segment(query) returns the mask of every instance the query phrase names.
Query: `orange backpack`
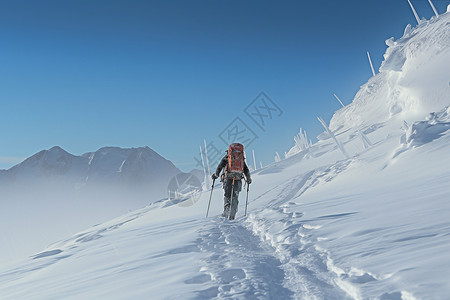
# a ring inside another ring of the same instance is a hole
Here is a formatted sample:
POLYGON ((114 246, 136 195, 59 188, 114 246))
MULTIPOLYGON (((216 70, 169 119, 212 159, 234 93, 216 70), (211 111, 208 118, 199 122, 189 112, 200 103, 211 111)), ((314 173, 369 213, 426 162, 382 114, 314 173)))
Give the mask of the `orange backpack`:
POLYGON ((242 144, 238 143, 234 143, 229 146, 229 147, 227 155, 228 161, 227 167, 226 168, 226 172, 229 177, 231 173, 232 174, 241 177, 243 173, 244 169, 244 148, 242 144))

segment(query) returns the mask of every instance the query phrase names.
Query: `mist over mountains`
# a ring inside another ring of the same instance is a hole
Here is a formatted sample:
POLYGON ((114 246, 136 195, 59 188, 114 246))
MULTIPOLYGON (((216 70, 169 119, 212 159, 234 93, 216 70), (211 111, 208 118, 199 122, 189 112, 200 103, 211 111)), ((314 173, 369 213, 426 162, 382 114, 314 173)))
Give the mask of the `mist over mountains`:
POLYGON ((55 189, 61 192, 73 194, 80 193, 112 194, 116 196, 132 193, 142 199, 155 199, 167 196, 167 185, 171 178, 181 172, 174 164, 148 147, 124 149, 116 147, 105 147, 93 152, 89 152, 79 156, 72 155, 60 147, 56 146, 48 150, 43 150, 30 157, 21 163, 7 170, 2 170, 0 174, 0 189, 15 193, 21 193, 33 190, 44 190, 48 188, 55 189))
POLYGON ((3 245, 0 249, 0 263, 29 255, 52 242, 90 226, 100 223, 130 211, 144 207, 157 200, 167 197, 167 186, 172 177, 182 172, 174 164, 148 147, 124 149, 116 147, 105 147, 93 152, 89 152, 79 156, 73 155, 57 146, 47 150, 42 150, 10 169, 0 171, 0 227, 5 228, 0 235, 3 245))

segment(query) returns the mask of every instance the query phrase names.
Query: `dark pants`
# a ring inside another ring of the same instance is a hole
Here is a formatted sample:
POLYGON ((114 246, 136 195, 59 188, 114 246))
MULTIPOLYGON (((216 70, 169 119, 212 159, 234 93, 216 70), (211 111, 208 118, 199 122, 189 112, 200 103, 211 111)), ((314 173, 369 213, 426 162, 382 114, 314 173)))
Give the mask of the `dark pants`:
POLYGON ((239 192, 241 191, 242 187, 242 183, 241 179, 235 179, 234 182, 234 187, 233 184, 233 178, 227 178, 229 179, 225 179, 223 186, 224 190, 224 211, 222 215, 223 217, 227 217, 230 216, 230 219, 234 219, 237 211, 238 209, 238 205, 239 201, 238 200, 239 192), (233 193, 233 197, 231 197, 231 193, 233 193))

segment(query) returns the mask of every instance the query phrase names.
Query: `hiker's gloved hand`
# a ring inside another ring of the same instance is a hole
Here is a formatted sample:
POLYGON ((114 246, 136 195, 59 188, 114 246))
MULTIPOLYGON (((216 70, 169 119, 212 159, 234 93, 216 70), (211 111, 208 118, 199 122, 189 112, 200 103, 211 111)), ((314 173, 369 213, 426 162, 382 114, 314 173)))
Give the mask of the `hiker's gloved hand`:
POLYGON ((217 176, 214 172, 211 177, 212 177, 213 181, 214 180, 218 178, 218 174, 217 176))
POLYGON ((250 178, 251 177, 247 178, 247 183, 249 186, 252 182, 252 179, 250 178))

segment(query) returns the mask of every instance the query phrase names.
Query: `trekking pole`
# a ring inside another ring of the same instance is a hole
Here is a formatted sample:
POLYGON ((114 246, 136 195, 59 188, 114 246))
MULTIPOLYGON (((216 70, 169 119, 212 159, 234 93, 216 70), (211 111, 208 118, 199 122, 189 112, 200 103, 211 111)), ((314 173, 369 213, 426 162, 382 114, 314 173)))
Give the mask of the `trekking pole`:
POLYGON ((232 205, 233 201, 233 197, 234 187, 235 177, 233 177, 232 188, 231 192, 231 196, 230 199, 231 197, 229 212, 228 218, 230 221, 231 213, 232 205))
POLYGON ((247 183, 247 191, 246 200, 245 215, 244 215, 245 217, 247 213, 248 201, 249 187, 248 181, 247 183))
POLYGON ((213 191, 214 187, 215 179, 213 179, 213 183, 212 184, 210 196, 207 210, 206 217, 207 218, 209 213, 210 205, 213 191))

